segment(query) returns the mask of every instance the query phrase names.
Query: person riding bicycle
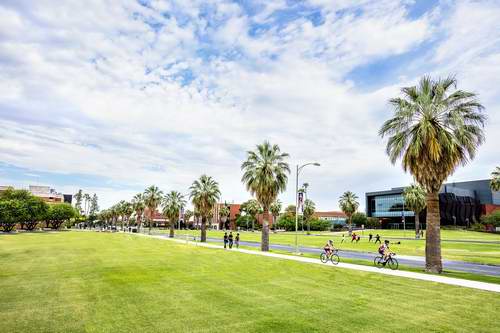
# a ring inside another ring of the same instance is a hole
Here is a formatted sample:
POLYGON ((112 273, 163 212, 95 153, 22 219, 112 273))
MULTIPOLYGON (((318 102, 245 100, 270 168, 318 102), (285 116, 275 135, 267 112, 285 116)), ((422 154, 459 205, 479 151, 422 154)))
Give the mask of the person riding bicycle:
POLYGON ((331 241, 330 239, 324 247, 324 250, 327 255, 328 256, 329 256, 333 253, 335 249, 333 243, 332 239, 331 241))
POLYGON ((392 252, 390 251, 389 246, 389 240, 385 240, 384 242, 385 243, 381 245, 378 250, 379 254, 383 256, 383 258, 384 264, 388 260, 392 252))

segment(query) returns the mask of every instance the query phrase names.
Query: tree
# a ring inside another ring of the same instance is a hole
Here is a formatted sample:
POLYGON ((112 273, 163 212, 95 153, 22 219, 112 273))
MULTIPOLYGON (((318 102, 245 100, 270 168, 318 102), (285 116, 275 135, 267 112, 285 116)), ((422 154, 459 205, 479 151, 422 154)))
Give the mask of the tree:
POLYGON ((339 205, 342 211, 347 215, 349 222, 349 235, 353 234, 352 233, 352 216, 357 210, 359 206, 358 198, 354 193, 350 191, 346 191, 340 198, 339 201, 339 205))
POLYGON ((206 175, 202 175, 199 179, 194 181, 190 188, 190 198, 195 208, 195 214, 197 213, 201 216, 202 220, 201 227, 201 242, 206 242, 206 226, 207 218, 211 215, 214 208, 216 204, 220 197, 220 192, 218 184, 212 177, 206 175))
POLYGON ((163 192, 159 190, 159 188, 153 185, 152 185, 145 190, 144 195, 144 203, 147 208, 148 208, 149 212, 149 233, 151 233, 151 229, 154 217, 155 212, 160 203, 161 203, 162 197, 163 192))
POLYGON ((249 199, 251 200, 246 201, 244 205, 244 210, 246 214, 251 217, 252 227, 252 232, 255 228, 254 224, 257 218, 257 214, 258 214, 261 208, 261 207, 258 201, 254 199, 249 199))
POLYGON ((33 196, 32 196, 25 201, 26 211, 26 218, 25 222, 26 226, 26 229, 30 231, 35 229, 39 222, 45 220, 46 217, 49 210, 49 206, 43 199, 33 196))
POLYGON ((123 216, 124 217, 126 222, 127 222, 127 227, 131 226, 130 225, 130 218, 134 211, 132 204, 130 202, 124 201, 126 202, 123 202, 121 207, 123 216))
POLYGON ((439 200, 438 193, 443 183, 455 170, 460 165, 464 165, 475 156, 477 149, 484 140, 484 130, 485 116, 482 112, 484 108, 476 98, 476 94, 460 90, 455 90, 457 83, 456 79, 452 77, 434 80, 429 77, 423 77, 417 86, 401 88, 402 97, 393 98, 389 101, 394 110, 394 116, 385 122, 378 133, 383 137, 389 137, 386 148, 390 161, 394 164, 401 158, 403 170, 410 172, 418 183, 426 190, 427 212, 426 255, 426 271, 436 273, 442 273, 439 200))
POLYGON ((500 167, 498 166, 497 166, 491 175, 492 177, 492 179, 490 183, 490 186, 493 191, 500 191, 500 167))
POLYGON ((404 189, 403 196, 404 202, 406 207, 413 211, 415 216, 415 238, 419 239, 420 235, 420 230, 419 215, 421 211, 425 209, 426 205, 426 194, 424 189, 420 185, 416 184, 413 184, 408 187, 404 189))
POLYGON ((262 251, 269 251, 269 209, 272 203, 276 200, 279 193, 285 191, 290 171, 289 166, 286 160, 289 156, 286 152, 282 154, 278 145, 272 145, 266 141, 262 144, 257 146, 255 151, 247 151, 247 160, 243 162, 241 168, 243 172, 242 181, 246 186, 247 190, 255 197, 262 207, 263 211, 263 218, 261 248, 262 251))
POLYGON ((89 217, 88 216, 90 205, 91 198, 89 194, 87 193, 86 192, 83 196, 84 202, 84 213, 85 217, 89 217))
POLYGON ((367 225, 367 216, 362 212, 356 212, 352 214, 352 224, 356 226, 367 225))
POLYGON ((83 194, 81 189, 79 189, 77 193, 74 195, 75 201, 76 199, 75 205, 75 209, 79 212, 77 213, 81 214, 83 213, 82 204, 83 194))
POLYGON ((169 238, 174 238, 174 232, 175 222, 179 220, 180 212, 185 206, 186 202, 183 195, 177 191, 172 191, 166 194, 163 201, 163 215, 169 220, 170 232, 169 238))
POLYGON ((99 210, 98 202, 98 198, 96 194, 94 193, 91 199, 89 213, 89 215, 93 216, 97 214, 99 210))
POLYGON ((219 210, 219 217, 221 221, 224 226, 224 230, 226 227, 227 218, 228 218, 230 214, 230 210, 226 204, 225 204, 221 206, 219 210))
POLYGON ((307 224, 308 233, 310 233, 311 228, 310 221, 313 216, 315 212, 315 204, 312 200, 308 199, 307 198, 304 202, 304 206, 303 211, 304 219, 307 224))
POLYGON ((282 208, 282 204, 280 200, 278 198, 276 201, 272 203, 269 209, 273 217, 273 224, 274 230, 277 230, 277 219, 280 214, 282 208))
POLYGON ((66 203, 57 203, 52 205, 51 204, 46 217, 50 224, 53 229, 58 229, 63 223, 76 216, 76 212, 74 208, 70 204, 66 203))
POLYGON ((292 204, 293 205, 288 205, 285 209, 285 210, 284 214, 288 216, 293 217, 295 218, 296 212, 296 206, 292 204))
POLYGON ((135 212, 136 218, 136 222, 137 224, 139 229, 140 229, 142 222, 142 217, 144 212, 145 206, 144 202, 143 195, 142 193, 137 193, 132 200, 132 205, 135 212))
POLYGON ((17 224, 26 221, 27 217, 26 205, 23 204, 22 200, 16 199, 2 199, 0 202, 0 225, 4 232, 10 232, 15 229, 17 224))
POLYGON ((186 226, 190 223, 190 218, 194 216, 194 212, 190 210, 186 210, 184 213, 184 222, 186 226))

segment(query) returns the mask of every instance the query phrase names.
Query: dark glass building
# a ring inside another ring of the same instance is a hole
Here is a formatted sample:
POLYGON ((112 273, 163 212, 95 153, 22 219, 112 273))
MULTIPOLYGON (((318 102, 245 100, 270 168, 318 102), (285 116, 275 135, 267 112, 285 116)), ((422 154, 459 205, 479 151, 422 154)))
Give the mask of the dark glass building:
MULTIPOLYGON (((487 213, 500 206, 500 192, 493 192, 490 188, 490 180, 478 180, 474 181, 460 182, 444 184, 441 189, 439 196, 441 223, 443 225, 450 225, 467 226, 478 220, 482 214, 487 213)), ((366 214, 370 217, 378 218, 384 228, 401 228, 404 220, 407 228, 414 228, 414 213, 404 206, 403 193, 404 187, 399 187, 389 190, 366 193, 366 214)), ((425 210, 420 215, 420 222, 425 224, 425 210)))

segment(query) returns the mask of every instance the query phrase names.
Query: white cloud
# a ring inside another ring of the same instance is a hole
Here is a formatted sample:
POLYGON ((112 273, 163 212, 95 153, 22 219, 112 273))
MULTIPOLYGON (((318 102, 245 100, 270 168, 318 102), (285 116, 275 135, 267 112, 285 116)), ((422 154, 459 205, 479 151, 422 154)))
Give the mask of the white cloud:
MULTIPOLYGON (((46 1, 35 4, 20 2, 14 6, 0 5, 0 161, 38 172, 75 173, 102 177, 127 188, 117 191, 105 185, 85 190, 106 196, 105 203, 131 196, 138 189, 154 183, 166 190, 175 189, 185 192, 193 179, 204 173, 214 176, 221 184, 224 200, 243 200, 249 197, 240 181, 240 166, 246 151, 267 138, 291 154, 291 164, 318 160, 323 167, 307 169, 302 180, 311 183, 310 192, 319 209, 336 209, 339 194, 347 189, 355 190, 363 201, 364 191, 402 185, 411 179, 397 167, 390 166, 384 152, 384 142, 376 135, 380 125, 389 112, 387 99, 398 93, 399 86, 416 81, 417 77, 394 79, 391 86, 380 86, 369 92, 359 91, 347 74, 357 67, 413 50, 435 35, 445 35, 425 70, 436 71, 445 64, 448 71, 457 71, 465 87, 480 91, 489 109, 498 109, 500 99, 491 82, 497 82, 499 76, 491 67, 498 64, 498 33, 493 28, 499 7, 484 9, 466 1, 437 25, 439 15, 433 12, 416 19, 407 18, 406 2, 360 2, 356 4, 333 2, 318 3, 325 21, 316 27, 304 17, 275 26, 271 13, 285 7, 285 2, 264 2, 256 16, 248 16, 240 6, 224 2, 213 3, 212 20, 221 20, 217 26, 198 14, 207 3, 183 1, 179 3, 154 1, 149 9, 130 1, 118 6, 115 2, 66 2, 62 4, 46 1), (476 17, 475 38, 461 44, 463 31, 457 28, 468 9, 460 6, 472 6, 476 17), (255 37, 248 33, 253 22, 272 25, 255 37), (190 70, 193 76, 184 83, 179 74, 190 70), (181 16, 163 15, 166 11, 181 12, 181 16), (155 29, 143 21, 159 23, 155 29), (347 11, 342 16, 338 12, 339 8, 347 11), (455 62, 456 53, 463 56, 455 62), (480 78, 487 76, 488 84, 480 78)), ((483 179, 485 170, 495 163, 494 139, 488 141, 477 162, 456 174, 483 179)), ((283 196, 284 202, 293 202, 294 175, 290 175, 290 189, 283 196)), ((492 116, 488 136, 498 129, 498 116, 492 116)), ((78 185, 64 187, 68 191, 77 190, 78 185)))

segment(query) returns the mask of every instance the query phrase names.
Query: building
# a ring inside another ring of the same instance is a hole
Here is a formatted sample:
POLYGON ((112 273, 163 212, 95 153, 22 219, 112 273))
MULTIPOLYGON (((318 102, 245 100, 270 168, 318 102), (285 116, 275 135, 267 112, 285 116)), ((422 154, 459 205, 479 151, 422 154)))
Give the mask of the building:
MULTIPOLYGON (((54 189, 49 186, 29 185, 27 190, 33 195, 41 198, 48 203, 60 203, 64 202, 72 204, 72 194, 63 194, 58 192, 54 189)), ((14 188, 11 186, 0 186, 0 192, 4 191, 9 188, 14 188)))
MULTIPOLYGON (((439 198, 441 222, 442 225, 449 225, 468 226, 475 221, 478 221, 481 215, 489 213, 496 209, 500 209, 500 192, 493 192, 490 188, 490 179, 449 183, 443 185, 439 193, 439 198)), ((403 216, 407 228, 414 228, 414 213, 404 206, 403 195, 404 186, 388 190, 366 193, 366 213, 368 217, 373 217, 378 218, 384 228, 402 228, 403 220, 403 216)), ((420 214, 420 222, 425 224, 425 211, 420 214)))
POLYGON ((341 225, 345 225, 347 220, 347 216, 343 212, 339 211, 327 211, 323 212, 314 212, 313 216, 321 220, 325 220, 330 222, 332 226, 332 227, 341 225))

